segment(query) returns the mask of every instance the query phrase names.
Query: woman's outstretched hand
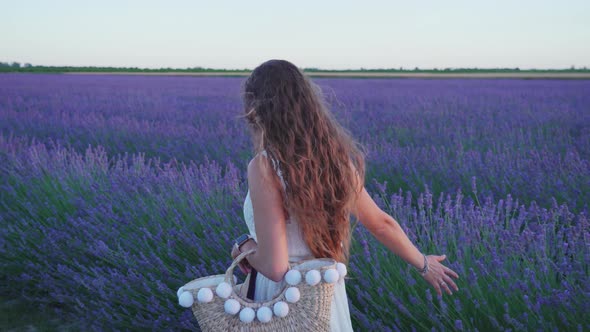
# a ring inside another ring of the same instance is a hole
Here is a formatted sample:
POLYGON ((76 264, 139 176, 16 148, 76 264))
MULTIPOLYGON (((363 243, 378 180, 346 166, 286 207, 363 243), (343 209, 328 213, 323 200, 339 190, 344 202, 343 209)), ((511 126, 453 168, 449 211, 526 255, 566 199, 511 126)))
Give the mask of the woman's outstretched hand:
POLYGON ((452 278, 458 278, 459 276, 456 272, 440 263, 445 259, 446 259, 446 255, 427 255, 428 264, 428 268, 427 272, 423 275, 424 279, 432 285, 435 289, 438 295, 441 296, 443 291, 444 291, 451 296, 453 291, 457 291, 459 290, 452 278))

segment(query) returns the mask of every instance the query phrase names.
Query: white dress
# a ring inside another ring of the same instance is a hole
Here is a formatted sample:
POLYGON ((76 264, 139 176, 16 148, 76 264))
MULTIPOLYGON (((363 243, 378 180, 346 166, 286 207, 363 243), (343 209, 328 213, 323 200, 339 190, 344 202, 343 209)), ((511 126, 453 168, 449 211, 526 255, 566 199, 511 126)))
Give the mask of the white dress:
MULTIPOLYGON (((342 279, 335 284, 334 296, 332 300, 330 328, 333 332, 340 332, 353 331, 345 286, 345 280, 342 279)), ((286 226, 288 245, 289 260, 293 262, 303 259, 309 259, 314 257, 309 248, 303 239, 296 218, 291 215, 286 221, 286 226)), ((275 282, 258 273, 257 275, 254 300, 258 302, 272 299, 285 285, 285 281, 275 282)), ((251 236, 256 240, 256 234, 253 213, 253 209, 249 190, 244 203, 244 217, 251 236)), ((284 187, 286 186, 279 170, 278 173, 284 187)), ((266 156, 265 150, 261 153, 266 156)))

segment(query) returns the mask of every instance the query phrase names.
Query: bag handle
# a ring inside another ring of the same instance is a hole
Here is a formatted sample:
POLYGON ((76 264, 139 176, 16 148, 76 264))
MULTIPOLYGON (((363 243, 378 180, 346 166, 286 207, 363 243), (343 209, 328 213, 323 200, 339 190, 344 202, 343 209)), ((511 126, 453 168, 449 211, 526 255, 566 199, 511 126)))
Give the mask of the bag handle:
MULTIPOLYGON (((226 271, 224 278, 225 282, 229 283, 232 288, 232 294, 235 294, 235 299, 239 301, 243 305, 247 305, 251 306, 253 303, 257 306, 271 306, 278 301, 284 298, 284 294, 287 289, 290 286, 287 282, 277 294, 276 296, 271 299, 264 302, 253 302, 253 300, 247 298, 245 299, 233 289, 236 285, 233 276, 233 271, 236 266, 248 255, 255 252, 257 248, 253 248, 238 255, 233 261, 226 271)), ((288 263, 289 267, 289 270, 293 269, 305 262, 310 261, 322 261, 336 264, 336 261, 332 259, 326 258, 315 258, 313 259, 299 261, 299 263, 291 262, 288 263)), ((323 271, 326 267, 321 267, 316 270, 323 271)))
POLYGON ((257 248, 254 248, 247 251, 243 252, 236 257, 226 271, 225 276, 225 281, 229 283, 232 287, 236 285, 232 277, 234 268, 248 255, 255 252, 257 248))
MULTIPOLYGON (((258 249, 254 248, 247 251, 243 252, 236 257, 226 271, 224 280, 228 282, 233 286, 236 286, 232 277, 234 268, 248 255, 255 252, 258 249)), ((294 262, 288 261, 289 270, 290 270, 304 262, 308 260, 303 260, 298 262, 294 262)), ((319 260, 333 262, 337 262, 333 259, 327 258, 314 258, 309 260, 319 260)))

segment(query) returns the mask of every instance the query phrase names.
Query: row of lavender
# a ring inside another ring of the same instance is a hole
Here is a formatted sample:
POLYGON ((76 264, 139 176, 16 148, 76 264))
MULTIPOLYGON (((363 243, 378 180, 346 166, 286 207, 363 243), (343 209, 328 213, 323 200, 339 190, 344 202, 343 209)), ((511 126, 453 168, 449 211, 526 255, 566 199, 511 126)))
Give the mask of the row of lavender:
MULTIPOLYGON (((244 174, 251 146, 242 122, 234 118, 240 112, 239 79, 224 78, 122 77, 101 76, 5 75, 0 82, 0 193, 1 240, 3 296, 24 298, 41 305, 61 308, 74 320, 95 322, 94 328, 143 326, 161 329, 189 327, 193 322, 188 311, 180 319, 172 290, 188 279, 223 271, 229 262, 226 252, 234 235, 245 231, 240 210, 245 192, 244 174), (186 162, 180 168, 149 157, 186 162), (71 151, 56 147, 61 143, 73 146, 71 151), (219 238, 216 243, 202 243, 207 238, 219 238), (87 145, 102 146, 99 150, 86 150, 87 145), (137 151, 146 151, 142 156, 129 156, 137 151)), ((361 228, 356 229, 349 290, 355 326, 362 329, 459 329, 546 328, 589 329, 590 323, 583 313, 588 310, 589 229, 586 214, 590 182, 588 163, 590 84, 584 81, 374 80, 319 80, 338 117, 369 149, 367 184, 382 206, 404 225, 412 238, 427 252, 446 252, 463 278, 462 291, 454 298, 437 299, 406 265, 389 255, 361 228)))
MULTIPOLYGON (((230 262, 229 252, 235 235, 247 231, 240 212, 246 184, 237 167, 230 162, 222 166, 216 162, 181 164, 179 168, 137 155, 130 159, 110 158, 101 147, 81 152, 36 142, 14 155, 7 153, 19 142, 0 139, 2 182, 0 246, 2 285, 1 290, 4 298, 18 298, 55 314, 77 330, 196 330, 196 324, 191 312, 177 305, 176 288, 194 278, 224 272, 230 262)), ((448 254, 448 265, 460 274, 459 291, 452 296, 438 297, 412 268, 390 254, 361 227, 355 227, 347 290, 355 330, 369 331, 450 330, 547 330, 590 330, 590 280, 588 272, 590 261, 590 222, 584 214, 576 214, 557 204, 544 208, 533 204, 526 206, 509 196, 494 203, 490 198, 478 203, 464 201, 462 192, 437 196, 425 191, 418 196, 393 192, 383 183, 373 195, 378 204, 397 219, 414 242, 425 252, 448 254)))
MULTIPOLYGON (((551 204, 552 197, 576 211, 588 210, 590 192, 590 81, 524 80, 466 80, 315 79, 324 89, 326 96, 337 116, 368 149, 368 178, 387 182, 393 187, 417 193, 428 189, 435 193, 452 192, 459 188, 470 188, 472 176, 476 177, 481 195, 491 194, 496 199, 510 194, 528 203, 534 201, 543 206, 551 204)), ((236 117, 241 113, 240 88, 241 78, 34 75, 7 74, 0 78, 0 133, 39 138, 43 141, 54 140, 82 152, 89 145, 103 145, 110 155, 144 152, 148 158, 157 157, 164 161, 170 160, 203 162, 208 159, 245 165, 250 157, 250 143, 244 122, 236 117)))

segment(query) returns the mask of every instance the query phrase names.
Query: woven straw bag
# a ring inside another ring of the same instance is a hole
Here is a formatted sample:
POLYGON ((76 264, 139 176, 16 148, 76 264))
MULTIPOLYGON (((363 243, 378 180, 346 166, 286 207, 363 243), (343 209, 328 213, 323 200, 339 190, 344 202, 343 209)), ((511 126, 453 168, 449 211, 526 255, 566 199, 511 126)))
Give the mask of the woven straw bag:
POLYGON ((319 258, 300 261, 296 263, 290 263, 290 269, 284 276, 285 285, 277 295, 269 301, 261 302, 255 302, 241 295, 235 281, 233 274, 234 267, 256 248, 238 255, 224 274, 210 276, 196 279, 183 286, 178 290, 179 304, 185 307, 191 307, 194 314, 202 331, 330 331, 331 306, 335 283, 343 279, 346 273, 345 265, 328 258, 319 258))

